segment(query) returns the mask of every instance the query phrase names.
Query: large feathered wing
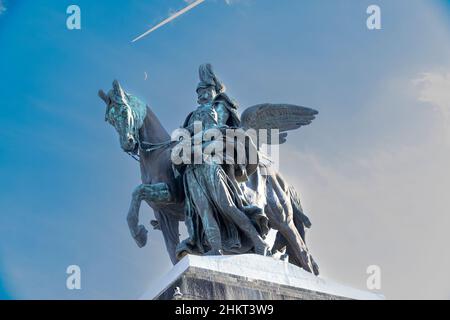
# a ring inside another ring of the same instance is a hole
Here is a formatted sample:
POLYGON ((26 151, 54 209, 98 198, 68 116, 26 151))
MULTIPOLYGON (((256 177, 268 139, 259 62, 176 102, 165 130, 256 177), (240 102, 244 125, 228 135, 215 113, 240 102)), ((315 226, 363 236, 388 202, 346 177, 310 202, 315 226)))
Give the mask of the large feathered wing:
POLYGON ((252 129, 256 130, 258 135, 260 129, 266 129, 268 136, 268 143, 274 144, 278 143, 281 144, 286 142, 287 131, 295 130, 303 126, 309 125, 315 118, 318 113, 316 110, 300 106, 288 104, 272 104, 266 103, 253 106, 246 109, 241 116, 241 125, 245 130, 252 129), (271 129, 276 129, 280 132, 278 137, 273 137, 271 129))

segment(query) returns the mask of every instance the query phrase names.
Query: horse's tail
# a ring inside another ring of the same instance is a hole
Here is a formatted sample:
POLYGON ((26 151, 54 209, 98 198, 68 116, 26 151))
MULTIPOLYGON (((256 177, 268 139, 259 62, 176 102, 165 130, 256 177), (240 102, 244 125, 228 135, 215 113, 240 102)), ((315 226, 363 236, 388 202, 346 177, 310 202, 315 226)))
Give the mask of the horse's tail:
POLYGON ((302 225, 307 228, 309 229, 312 225, 309 218, 306 215, 303 211, 299 195, 298 194, 295 189, 291 186, 288 187, 288 188, 290 199, 292 204, 293 212, 294 223, 297 227, 298 228, 302 225))

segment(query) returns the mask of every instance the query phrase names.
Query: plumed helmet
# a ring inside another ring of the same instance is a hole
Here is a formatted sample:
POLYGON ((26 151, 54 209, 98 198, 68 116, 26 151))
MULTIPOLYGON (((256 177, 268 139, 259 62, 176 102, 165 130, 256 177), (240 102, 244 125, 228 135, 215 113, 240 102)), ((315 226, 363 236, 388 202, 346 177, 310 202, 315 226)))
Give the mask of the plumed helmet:
POLYGON ((214 72, 211 64, 208 63, 200 65, 199 70, 199 77, 200 81, 197 87, 197 91, 202 88, 206 88, 213 87, 217 93, 221 93, 225 91, 225 87, 223 83, 218 79, 214 72))

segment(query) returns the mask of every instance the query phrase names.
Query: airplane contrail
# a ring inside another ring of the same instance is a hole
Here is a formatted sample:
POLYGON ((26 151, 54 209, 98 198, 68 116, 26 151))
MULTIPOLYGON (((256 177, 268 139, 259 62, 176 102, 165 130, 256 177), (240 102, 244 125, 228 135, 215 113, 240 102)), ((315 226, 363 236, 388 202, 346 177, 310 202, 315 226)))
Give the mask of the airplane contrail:
POLYGON ((200 4, 204 2, 206 0, 196 0, 184 8, 179 11, 178 11, 166 19, 139 36, 132 40, 132 42, 135 42, 156 30, 175 19, 181 15, 189 11, 200 4))

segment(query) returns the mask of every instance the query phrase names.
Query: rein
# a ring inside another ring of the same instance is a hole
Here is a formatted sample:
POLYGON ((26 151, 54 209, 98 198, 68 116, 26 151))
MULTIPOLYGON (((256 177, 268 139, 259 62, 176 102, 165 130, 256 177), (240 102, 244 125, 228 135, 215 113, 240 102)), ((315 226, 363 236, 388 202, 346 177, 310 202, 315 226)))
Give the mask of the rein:
MULTIPOLYGON (((171 145, 174 141, 171 141, 171 140, 159 143, 153 143, 142 141, 141 143, 139 135, 137 133, 138 149, 139 151, 143 151, 148 153, 167 147, 171 145)), ((128 155, 138 162, 140 162, 140 158, 139 154, 135 154, 131 152, 127 152, 128 155)))

